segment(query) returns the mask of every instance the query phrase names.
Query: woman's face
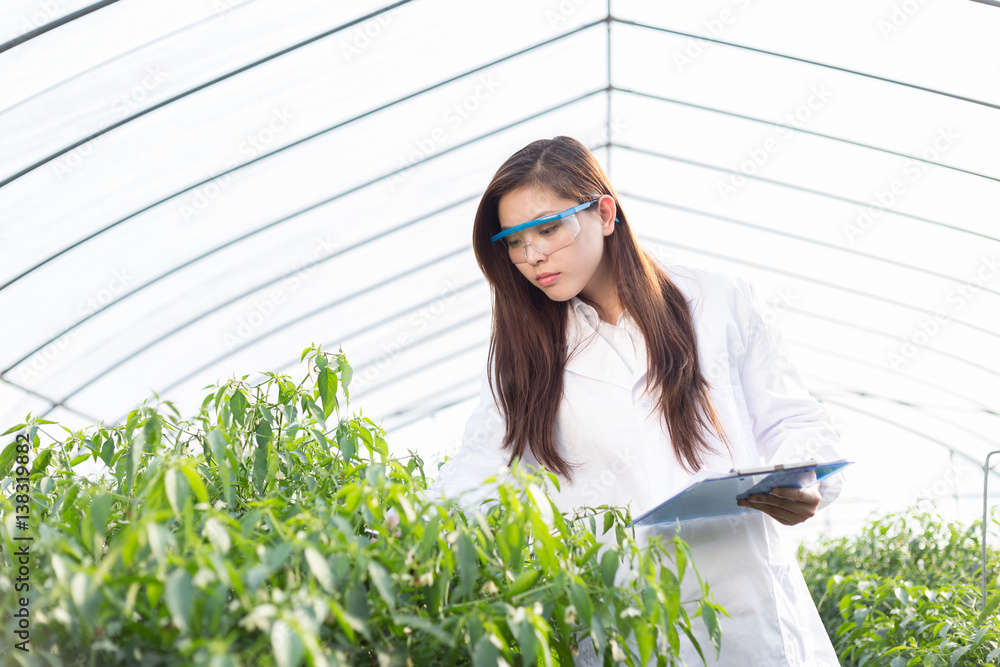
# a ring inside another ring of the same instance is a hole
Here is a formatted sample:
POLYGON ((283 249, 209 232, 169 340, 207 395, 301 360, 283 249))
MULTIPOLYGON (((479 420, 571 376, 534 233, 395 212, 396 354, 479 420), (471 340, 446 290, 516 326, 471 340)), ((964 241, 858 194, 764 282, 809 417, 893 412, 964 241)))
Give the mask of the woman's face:
MULTIPOLYGON (((571 244, 547 256, 527 245, 527 262, 515 265, 525 278, 554 301, 566 301, 581 293, 595 301, 602 302, 610 289, 610 274, 604 254, 604 237, 612 233, 614 228, 615 206, 613 197, 604 194, 599 202, 576 214, 581 231, 571 244), (555 274, 554 279, 539 280, 547 274, 555 274)), ((558 197, 546 189, 521 188, 507 193, 498 201, 498 215, 503 229, 548 215, 555 214, 576 206, 579 202, 558 197)))

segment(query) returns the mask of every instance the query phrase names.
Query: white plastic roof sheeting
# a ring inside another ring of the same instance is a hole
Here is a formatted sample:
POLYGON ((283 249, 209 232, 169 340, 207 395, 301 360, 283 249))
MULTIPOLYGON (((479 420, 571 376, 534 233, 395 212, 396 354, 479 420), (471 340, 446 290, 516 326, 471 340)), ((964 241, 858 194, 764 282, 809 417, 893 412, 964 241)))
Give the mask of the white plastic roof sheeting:
POLYGON ((351 405, 384 425, 398 454, 452 450, 475 399, 489 337, 491 297, 471 251, 471 223, 480 194, 503 159, 532 140, 568 134, 590 146, 609 172, 631 223, 647 247, 670 262, 720 268, 750 278, 771 308, 814 394, 828 405, 857 464, 850 492, 827 512, 827 522, 849 524, 870 511, 936 496, 968 520, 976 516, 984 454, 1000 446, 1000 221, 1000 52, 1000 6, 986 1, 851 0, 831 6, 782 0, 666 3, 574 0, 477 4, 442 0, 383 2, 236 0, 113 1, 6 0, 0 7, 0 306, 5 319, 0 350, 0 413, 7 427, 31 412, 73 427, 118 420, 154 392, 193 415, 208 384, 266 370, 301 376, 298 353, 311 343, 343 347, 356 371, 351 405))

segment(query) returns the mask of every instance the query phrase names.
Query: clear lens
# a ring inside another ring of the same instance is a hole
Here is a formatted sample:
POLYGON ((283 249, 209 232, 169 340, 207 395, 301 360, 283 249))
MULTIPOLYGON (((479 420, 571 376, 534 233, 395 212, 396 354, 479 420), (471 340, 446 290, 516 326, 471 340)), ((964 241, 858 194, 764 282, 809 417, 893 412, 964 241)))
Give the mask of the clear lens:
POLYGON ((520 231, 498 240, 499 244, 505 244, 512 262, 518 264, 527 262, 529 254, 533 251, 547 256, 567 246, 573 242, 580 232, 580 224, 576 214, 572 214, 558 220, 543 223, 520 231))

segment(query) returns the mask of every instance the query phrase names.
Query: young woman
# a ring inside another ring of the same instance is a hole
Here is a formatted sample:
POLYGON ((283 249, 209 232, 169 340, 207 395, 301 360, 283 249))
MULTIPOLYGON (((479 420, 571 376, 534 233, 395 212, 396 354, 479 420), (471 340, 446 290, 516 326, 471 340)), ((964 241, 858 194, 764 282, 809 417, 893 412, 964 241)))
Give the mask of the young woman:
MULTIPOLYGON (((748 281, 722 272, 661 264, 639 245, 607 176, 588 149, 575 139, 561 136, 533 142, 514 154, 497 171, 480 202, 473 228, 474 254, 492 289, 494 310, 489 359, 482 373, 480 402, 466 426, 463 445, 428 488, 429 497, 449 497, 472 509, 494 492, 484 481, 520 457, 527 465, 543 466, 560 476, 560 490, 549 493, 562 513, 584 505, 629 506, 634 518, 686 487, 695 473, 786 462, 839 459, 838 435, 826 411, 808 392, 781 337, 748 281)), ((791 550, 782 534, 784 527, 805 521, 840 494, 840 474, 805 489, 776 489, 772 495, 751 497, 747 506, 760 511, 684 524, 681 536, 691 545, 695 564, 731 618, 721 617, 722 645, 718 665, 832 667, 839 664, 791 550)), ((695 618, 696 634, 710 664, 716 664, 706 628, 695 618)), ((589 638, 580 643, 577 664, 599 664, 589 638)), ((684 577, 681 599, 692 600, 699 594, 692 576, 684 577)), ((640 544, 671 529, 635 527, 640 544)), ((701 662, 689 643, 681 655, 689 665, 701 662)))

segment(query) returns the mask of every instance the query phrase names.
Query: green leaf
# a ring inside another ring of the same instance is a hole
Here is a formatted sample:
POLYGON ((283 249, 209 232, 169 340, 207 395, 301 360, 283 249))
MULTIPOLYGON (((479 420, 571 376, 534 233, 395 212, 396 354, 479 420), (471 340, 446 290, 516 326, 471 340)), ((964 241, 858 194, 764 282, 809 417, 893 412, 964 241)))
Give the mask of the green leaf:
POLYGON ((112 467, 112 462, 115 452, 115 446, 112 438, 108 437, 104 442, 101 448, 100 457, 109 468, 112 467))
MULTIPOLYGON (((516 630, 517 638, 522 659, 522 667, 526 667, 539 664, 538 657, 539 647, 539 643, 536 636, 536 630, 533 624, 525 618, 518 626, 516 630)), ((550 660, 550 656, 544 656, 550 660)))
POLYGON ((305 548, 305 558, 313 575, 323 589, 331 594, 334 590, 332 573, 328 564, 319 551, 312 547, 305 548))
POLYGON ((220 521, 213 517, 206 519, 205 528, 205 534, 210 542, 218 552, 224 555, 229 552, 231 545, 231 540, 226 526, 220 521))
POLYGON ((265 547, 261 561, 267 568, 273 571, 280 568, 291 553, 293 549, 292 544, 285 542, 281 542, 272 547, 265 547))
POLYGON ((357 447, 355 437, 351 434, 344 434, 342 435, 338 435, 337 444, 343 455, 344 461, 348 462, 357 455, 357 447))
MULTIPOLYGON (((255 435, 258 446, 261 446, 270 441, 273 436, 273 432, 270 424, 266 419, 261 419, 257 424, 255 435)), ((268 415, 270 414, 268 410, 268 415)))
POLYGON ((393 617, 393 622, 397 625, 408 626, 422 631, 434 637, 444 645, 449 646, 452 644, 452 637, 439 626, 433 623, 426 618, 414 615, 405 615, 401 614, 393 617))
POLYGON ((270 637, 273 654, 278 667, 300 667, 303 661, 304 651, 301 640, 290 624, 283 619, 279 619, 272 624, 270 637))
POLYGON ((541 571, 534 569, 524 569, 517 577, 507 590, 510 597, 515 596, 529 589, 539 577, 541 571))
POLYGON ((949 659, 949 665, 953 667, 960 658, 974 647, 971 645, 967 645, 959 648, 950 654, 949 659))
POLYGON ((395 599, 390 578, 387 571, 382 565, 375 561, 369 561, 367 569, 371 581, 384 601, 388 605, 390 609, 394 609, 395 605, 395 599))
POLYGON ((143 425, 144 447, 149 449, 150 451, 154 451, 160 445, 162 437, 162 424, 158 415, 154 414, 146 419, 143 425))
POLYGON ((595 620, 593 613, 592 603, 586 589, 575 581, 570 584, 569 594, 570 599, 582 621, 589 625, 593 625, 595 620))
POLYGON ((680 583, 676 575, 667 566, 661 566, 660 573, 660 582, 665 598, 665 606, 671 622, 679 617, 680 611, 680 602, 681 592, 680 583))
POLYGON ((241 426, 245 425, 247 405, 248 405, 246 397, 239 388, 235 388, 233 393, 229 401, 230 409, 234 418, 241 426))
POLYGON ((474 593, 479 571, 479 561, 473 541, 468 534, 463 532, 459 534, 457 542, 457 558, 459 569, 459 586, 455 589, 456 597, 463 598, 474 593))
POLYGON ((226 455, 228 445, 222 433, 213 429, 208 432, 207 437, 211 447, 213 457, 223 484, 224 496, 228 504, 230 494, 231 484, 230 471, 226 455))
POLYGON ((981 624, 985 622, 987 618, 991 617, 997 610, 1000 605, 1000 593, 995 593, 988 598, 986 605, 977 618, 977 623, 981 624))
POLYGON ((614 587, 614 580, 620 564, 619 554, 611 548, 602 555, 601 562, 601 571, 602 579, 607 587, 614 587))
POLYGON ((603 528, 602 535, 607 533, 614 524, 614 513, 610 511, 606 511, 604 517, 604 523, 603 528))
POLYGON ((353 370, 346 360, 346 359, 341 358, 338 363, 341 377, 341 382, 346 394, 346 391, 353 377, 353 370))
POLYGON ((324 418, 329 417, 337 406, 336 392, 337 388, 337 376, 333 371, 327 368, 323 368, 318 375, 317 386, 323 409, 324 418))
POLYGON ((184 635, 191 632, 190 619, 194 600, 192 578, 184 567, 178 567, 171 572, 167 579, 166 586, 166 604, 171 615, 172 622, 184 635))
POLYGON ((269 451, 270 445, 268 441, 265 441, 257 445, 255 452, 253 467, 253 484, 258 493, 263 494, 266 488, 268 475, 269 451))
POLYGON ((679 581, 683 581, 689 554, 687 544, 682 541, 676 534, 673 539, 673 542, 675 546, 675 554, 677 574, 677 578, 679 581))
POLYGON ((370 612, 368 598, 363 586, 356 582, 350 589, 347 596, 347 610, 351 618, 358 620, 359 626, 355 629, 359 629, 365 637, 370 639, 369 621, 370 617, 370 612))
POLYGON ((95 540, 100 540, 103 545, 103 542, 112 504, 112 497, 102 492, 91 501, 87 514, 94 534, 95 540))
POLYGON ((38 473, 44 472, 50 463, 53 455, 53 451, 51 448, 40 451, 34 460, 30 474, 31 475, 38 473))
POLYGON ((22 423, 16 425, 9 428, 0 435, 7 435, 14 432, 25 428, 26 424, 22 423))
POLYGON ((187 480, 189 485, 199 502, 208 502, 208 494, 200 475, 193 467, 189 459, 182 463, 181 470, 187 480))
POLYGON ((80 487, 74 484, 68 490, 64 496, 61 503, 60 517, 64 523, 73 520, 77 515, 78 509, 75 505, 75 501, 78 496, 80 491, 80 487))
POLYGON ((639 649, 640 664, 647 665, 655 646, 655 637, 652 631, 649 622, 640 616, 639 618, 632 619, 632 625, 636 638, 636 642, 639 649))
POLYGON ((489 634, 484 634, 476 643, 473 655, 473 667, 498 667, 499 649, 491 642, 489 634))
POLYGON ((709 637, 715 651, 716 659, 719 655, 721 642, 721 634, 715 610, 707 602, 702 601, 700 605, 700 612, 704 622, 709 632, 709 637))
POLYGON ((309 398, 303 395, 302 400, 305 407, 317 422, 321 425, 324 430, 326 429, 325 417, 324 412, 309 398))
POLYGON ((14 440, 5 447, 0 455, 0 478, 8 477, 13 466, 13 464, 17 456, 16 448, 19 441, 14 440))
POLYGON ((132 438, 129 445, 127 459, 125 460, 126 470, 126 495, 132 495, 134 480, 140 464, 145 444, 145 437, 143 431, 138 431, 132 438))
POLYGON ((625 541, 628 538, 622 523, 616 523, 615 526, 616 540, 618 545, 622 546, 625 541))
POLYGON ((176 469, 170 468, 165 472, 164 479, 164 488, 169 504, 177 517, 181 517, 183 507, 188 493, 188 487, 185 479, 183 473, 179 474, 176 469))

